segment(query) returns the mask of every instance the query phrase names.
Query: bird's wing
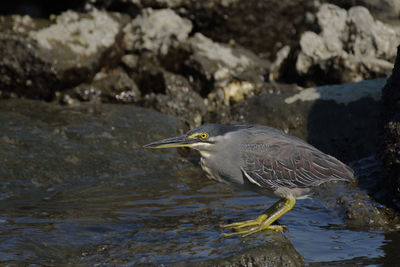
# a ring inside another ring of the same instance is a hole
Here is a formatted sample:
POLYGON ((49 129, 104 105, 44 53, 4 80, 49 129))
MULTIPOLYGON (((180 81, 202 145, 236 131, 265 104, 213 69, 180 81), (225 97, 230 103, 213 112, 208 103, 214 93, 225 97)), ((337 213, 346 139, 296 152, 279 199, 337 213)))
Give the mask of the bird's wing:
POLYGON ((242 169, 249 181, 261 187, 272 189, 280 187, 297 188, 304 188, 317 185, 332 180, 344 180, 349 181, 354 178, 352 170, 337 159, 322 152, 310 145, 297 138, 277 136, 262 136, 253 139, 249 142, 242 144, 242 153, 244 165, 242 169))

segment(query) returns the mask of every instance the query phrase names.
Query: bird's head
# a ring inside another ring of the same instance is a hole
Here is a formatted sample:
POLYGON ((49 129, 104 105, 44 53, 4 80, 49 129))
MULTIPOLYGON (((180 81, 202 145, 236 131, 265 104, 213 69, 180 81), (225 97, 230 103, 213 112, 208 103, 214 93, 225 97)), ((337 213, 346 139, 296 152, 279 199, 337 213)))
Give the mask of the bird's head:
POLYGON ((150 148, 160 148, 183 147, 190 147, 201 151, 204 150, 208 150, 214 145, 218 142, 219 138, 223 136, 227 133, 236 130, 239 126, 235 126, 215 124, 207 124, 198 127, 182 135, 165 139, 158 141, 153 142, 146 145, 143 147, 150 148))

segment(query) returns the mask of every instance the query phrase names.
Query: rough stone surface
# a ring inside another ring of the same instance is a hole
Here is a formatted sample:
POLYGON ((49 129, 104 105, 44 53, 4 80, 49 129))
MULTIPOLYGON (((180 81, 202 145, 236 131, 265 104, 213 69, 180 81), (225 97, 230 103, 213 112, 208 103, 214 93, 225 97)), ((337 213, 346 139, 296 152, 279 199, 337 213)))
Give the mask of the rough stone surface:
POLYGON ((313 88, 295 92, 283 91, 279 93, 272 93, 257 95, 233 106, 232 114, 233 120, 245 123, 268 125, 285 131, 306 140, 323 151, 347 162, 365 157, 377 152, 378 129, 370 125, 377 125, 380 111, 380 91, 384 83, 383 79, 357 83, 313 88))
POLYGON ((208 95, 207 103, 209 111, 216 112, 218 106, 222 105, 229 106, 231 102, 239 102, 252 95, 255 90, 262 86, 269 62, 260 58, 249 50, 239 47, 234 47, 224 44, 217 43, 199 33, 197 33, 188 40, 190 46, 191 54, 185 64, 196 73, 195 77, 199 77, 199 84, 204 95, 208 95))
POLYGON ((299 100, 301 101, 332 100, 337 103, 348 104, 359 100, 364 97, 369 97, 378 102, 381 98, 381 92, 378 88, 383 88, 386 82, 386 78, 380 78, 382 79, 367 80, 359 82, 337 85, 322 86, 318 87, 309 88, 302 90, 298 93, 292 96, 285 99, 285 103, 291 104, 299 100))
POLYGON ((299 34, 303 32, 306 27, 304 23, 308 14, 315 11, 315 2, 307 0, 263 1, 253 0, 244 1, 234 0, 207 0, 203 1, 183 0, 95 0, 87 0, 89 6, 93 5, 115 11, 115 7, 122 6, 121 12, 129 12, 134 9, 134 16, 139 12, 141 8, 150 7, 154 9, 167 8, 172 8, 182 17, 186 17, 192 21, 194 28, 194 32, 199 32, 217 42, 238 44, 248 49, 260 54, 264 58, 273 58, 276 52, 285 45, 292 45, 298 42, 299 34))
POLYGON ((61 98, 62 103, 70 104, 70 97, 83 101, 102 102, 106 103, 110 102, 115 103, 135 103, 139 101, 141 94, 135 82, 121 69, 115 69, 107 73, 98 72, 91 83, 84 83, 79 85, 71 90, 64 92, 61 98))
POLYGON ((145 99, 145 106, 150 106, 163 113, 177 116, 188 124, 191 129, 202 124, 204 116, 207 110, 203 100, 200 95, 193 91, 188 81, 183 76, 174 74, 167 72, 163 72, 162 77, 165 84, 165 93, 151 94, 147 95, 145 99))
POLYGON ((11 31, 0 33, 0 56, 2 60, 0 64, 0 90, 34 98, 46 98, 50 99, 54 96, 55 88, 61 89, 88 80, 97 72, 100 67, 108 64, 112 65, 122 55, 118 40, 120 39, 122 28, 126 21, 125 16, 95 10, 87 14, 82 14, 72 11, 68 11, 57 17, 55 23, 51 24, 26 17, 14 17, 13 26, 11 31))
POLYGON ((228 45, 214 42, 210 39, 200 33, 197 33, 189 39, 189 42, 192 52, 191 60, 197 63, 201 68, 202 73, 209 79, 217 78, 219 77, 214 77, 221 68, 225 68, 236 75, 244 72, 254 70, 263 73, 269 65, 267 61, 261 59, 249 50, 241 48, 234 48, 228 45))
POLYGON ((297 56, 296 65, 296 69, 299 76, 309 78, 318 83, 324 81, 341 83, 346 82, 358 81, 371 78, 388 76, 392 67, 392 63, 395 55, 395 47, 400 41, 400 35, 394 30, 380 21, 374 19, 366 8, 359 6, 353 7, 347 11, 331 4, 322 4, 317 14, 318 24, 321 30, 320 34, 308 31, 302 34, 300 41, 300 46, 301 50, 297 56))
POLYGON ((167 54, 170 47, 175 47, 186 40, 192 29, 192 24, 190 20, 182 18, 170 9, 153 10, 149 8, 143 10, 142 13, 124 28, 124 48, 129 51, 136 51, 147 50, 156 54, 165 55, 167 54))
POLYGON ((275 239, 262 245, 249 249, 238 255, 231 256, 224 259, 211 260, 200 263, 179 263, 172 265, 175 267, 191 266, 198 267, 206 265, 208 266, 225 267, 254 266, 284 266, 297 267, 304 266, 305 262, 303 258, 295 249, 291 244, 284 241, 286 238, 282 236, 276 236, 275 239))
POLYGON ((382 155, 384 166, 386 170, 385 187, 392 197, 388 197, 388 201, 391 198, 400 210, 400 133, 400 80, 400 48, 399 46, 397 56, 393 71, 385 86, 382 91, 382 100, 383 104, 382 117, 382 133, 383 137, 382 146, 382 155))
POLYGON ((372 11, 370 12, 377 16, 382 20, 390 18, 393 19, 399 19, 400 15, 400 1, 394 0, 359 0, 358 3, 368 8, 368 9, 372 11))

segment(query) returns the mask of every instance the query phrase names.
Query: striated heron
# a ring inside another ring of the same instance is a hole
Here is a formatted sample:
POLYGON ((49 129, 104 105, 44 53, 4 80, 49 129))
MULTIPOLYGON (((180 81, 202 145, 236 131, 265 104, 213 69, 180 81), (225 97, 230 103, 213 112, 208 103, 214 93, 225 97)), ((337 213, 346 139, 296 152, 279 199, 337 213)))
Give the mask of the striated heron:
POLYGON ((194 129, 182 135, 150 143, 143 147, 152 148, 190 147, 199 151, 201 155, 201 166, 210 178, 222 182, 244 186, 270 196, 270 197, 281 198, 263 214, 253 220, 233 223, 221 226, 235 229, 236 232, 224 235, 229 236, 237 234, 245 236, 267 229, 279 231, 283 231, 285 227, 278 225, 270 225, 294 206, 297 198, 306 197, 311 192, 312 188, 326 182, 335 180, 350 181, 354 180, 353 171, 343 163, 335 158, 322 152, 299 138, 289 135, 281 131, 267 126, 249 125, 231 125, 207 124, 194 129))

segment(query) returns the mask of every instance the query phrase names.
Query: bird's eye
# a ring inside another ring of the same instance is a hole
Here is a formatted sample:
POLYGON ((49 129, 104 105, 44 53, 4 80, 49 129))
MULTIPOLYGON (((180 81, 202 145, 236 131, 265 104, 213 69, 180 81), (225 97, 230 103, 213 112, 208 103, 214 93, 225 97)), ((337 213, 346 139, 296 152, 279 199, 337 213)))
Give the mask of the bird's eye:
POLYGON ((206 140, 208 138, 208 134, 206 133, 202 133, 199 135, 201 141, 202 140, 206 140))

